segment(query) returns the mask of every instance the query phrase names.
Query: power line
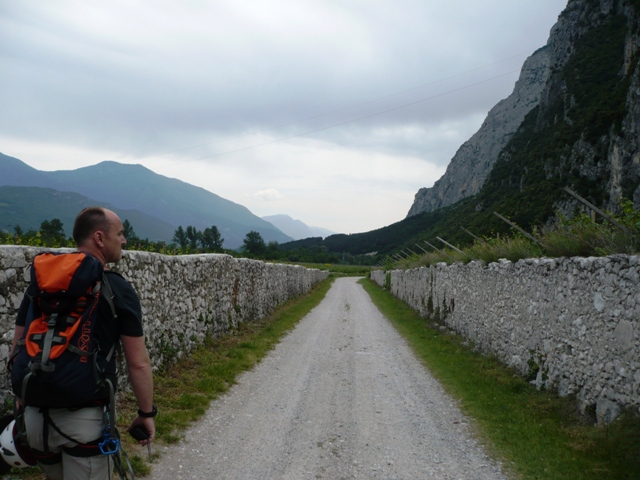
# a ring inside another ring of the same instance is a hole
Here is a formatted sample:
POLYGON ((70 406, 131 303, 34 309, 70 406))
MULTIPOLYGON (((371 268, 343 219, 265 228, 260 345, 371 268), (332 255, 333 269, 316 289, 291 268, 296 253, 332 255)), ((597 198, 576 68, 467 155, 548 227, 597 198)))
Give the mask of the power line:
MULTIPOLYGON (((257 134, 274 130, 313 120, 337 113, 356 108, 414 91, 443 82, 451 80, 507 61, 531 53, 527 51, 513 55, 489 64, 436 80, 393 93, 374 98, 348 106, 285 123, 269 127, 266 127, 249 133, 257 134)), ((224 139, 186 147, 161 154, 159 156, 171 154, 193 149, 227 142, 239 138, 243 138, 245 134, 243 134, 224 139)), ((283 138, 282 140, 315 132, 310 132, 283 138)), ((356 121, 361 118, 358 118, 350 121, 356 121)), ((419 100, 418 103, 425 100, 419 100)), ((212 157, 203 157, 207 159, 212 157)), ((326 128, 334 128, 332 126, 326 128)), ((267 142, 266 144, 274 142, 267 142)), ((261 146, 262 144, 256 145, 261 146)))
POLYGON ((334 128, 358 121, 370 118, 405 108, 437 98, 454 93, 495 80, 519 72, 519 70, 515 70, 488 79, 445 92, 429 97, 384 110, 358 117, 345 121, 320 128, 307 131, 297 134, 279 138, 265 142, 219 153, 187 161, 182 163, 187 163, 192 161, 208 159, 239 152, 272 144, 291 139, 316 133, 334 128))

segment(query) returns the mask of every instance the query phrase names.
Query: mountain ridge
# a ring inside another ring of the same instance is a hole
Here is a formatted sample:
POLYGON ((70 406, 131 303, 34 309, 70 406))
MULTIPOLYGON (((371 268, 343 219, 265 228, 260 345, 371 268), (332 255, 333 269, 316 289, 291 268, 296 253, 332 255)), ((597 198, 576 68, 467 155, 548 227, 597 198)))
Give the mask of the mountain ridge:
MULTIPOLYGON (((62 222, 65 236, 71 237, 74 220, 78 212, 83 208, 96 205, 96 201, 74 192, 66 192, 44 187, 0 186, 0 231, 12 231, 19 225, 23 231, 34 230, 38 229, 42 221, 57 218, 62 222)), ((115 212, 123 220, 128 220, 132 224, 137 235, 142 231, 146 233, 144 237, 157 238, 171 238, 175 230, 173 226, 156 218, 135 210, 122 209, 116 206, 103 202, 101 205, 115 212)))
MULTIPOLYGON (((225 199, 202 188, 174 179, 157 174, 141 165, 131 165, 108 161, 77 169, 46 172, 34 169, 18 159, 0 153, 0 186, 52 188, 61 192, 74 192, 93 200, 94 204, 108 203, 121 210, 134 210, 177 228, 191 225, 200 230, 216 225, 221 233, 227 248, 237 248, 241 246, 247 233, 252 230, 258 231, 266 241, 288 242, 292 239, 271 224, 254 215, 245 207, 225 199)), ((151 238, 150 232, 134 224, 137 235, 155 241, 171 242, 172 238, 151 238)))
MULTIPOLYGON (((500 146, 497 156, 491 162, 471 156, 469 160, 490 165, 481 175, 465 162, 452 163, 445 174, 450 178, 458 177, 457 185, 471 184, 473 179, 479 179, 477 193, 459 197, 454 203, 446 205, 437 194, 438 188, 430 189, 435 205, 418 197, 405 219, 376 231, 359 234, 330 236, 323 241, 306 242, 316 248, 325 247, 330 252, 366 253, 376 251, 381 254, 429 248, 424 241, 440 246, 439 237, 460 248, 474 241, 460 226, 478 237, 492 238, 513 235, 512 228, 495 216, 496 211, 527 231, 549 226, 589 211, 563 189, 568 187, 600 209, 621 213, 621 200, 630 201, 636 212, 640 210, 640 0, 570 0, 553 27, 544 50, 549 56, 549 75, 534 86, 540 93, 537 103, 527 112, 506 143, 488 128, 487 147, 500 146)), ((449 179, 445 179, 439 185, 444 195, 449 179)), ((424 195, 427 189, 422 189, 417 197, 424 195)))
MULTIPOLYGON (((618 211, 620 198, 629 198, 640 209, 640 160, 638 135, 640 131, 640 79, 638 63, 640 56, 640 25, 638 14, 640 3, 635 0, 604 1, 570 0, 551 29, 547 44, 532 55, 525 63, 513 93, 490 111, 480 130, 459 149, 442 177, 430 188, 421 188, 416 194, 408 216, 430 212, 476 195, 493 179, 492 189, 511 181, 523 189, 533 181, 548 182, 554 176, 562 186, 572 185, 593 203, 603 208, 618 211), (511 128, 504 130, 491 126, 498 118, 496 109, 505 102, 523 106, 522 101, 528 98, 525 115, 511 117, 511 128), (547 74, 533 75, 529 64, 542 54, 547 55, 547 74), (537 150, 526 152, 534 138, 537 150), (544 129, 546 136, 538 137, 544 129)), ((545 215, 554 216, 553 209, 568 217, 576 207, 575 201, 565 199, 560 189, 548 186, 545 192, 545 215)), ((530 222, 536 215, 527 215, 525 222, 530 222)), ((477 202, 478 212, 483 208, 482 202, 477 202)))
POLYGON ((442 177, 429 188, 422 188, 415 194, 414 201, 407 215, 411 216, 424 212, 429 212, 441 207, 451 205, 462 199, 477 194, 484 184, 500 153, 516 132, 527 114, 540 103, 543 88, 551 72, 551 50, 546 46, 539 49, 526 59, 512 93, 492 107, 478 131, 458 149, 442 177))
POLYGON ((275 215, 263 216, 262 219, 269 222, 284 233, 291 237, 295 240, 299 240, 312 237, 320 237, 324 238, 337 233, 321 227, 308 226, 302 221, 294 219, 288 215, 284 214, 277 214, 275 215))

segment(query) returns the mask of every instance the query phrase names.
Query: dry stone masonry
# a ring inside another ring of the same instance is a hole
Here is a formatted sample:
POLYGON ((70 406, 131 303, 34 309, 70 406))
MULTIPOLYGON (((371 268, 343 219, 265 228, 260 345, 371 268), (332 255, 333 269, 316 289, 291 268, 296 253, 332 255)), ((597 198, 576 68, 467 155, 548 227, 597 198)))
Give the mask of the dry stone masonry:
POLYGON ((599 422, 609 423, 619 415, 622 408, 640 409, 640 256, 617 255, 599 258, 528 259, 513 263, 505 260, 487 265, 478 261, 467 264, 439 265, 408 270, 374 271, 371 276, 380 286, 387 286, 394 295, 426 317, 435 315, 436 308, 447 327, 471 340, 479 351, 495 355, 527 376, 540 388, 555 389, 562 395, 576 395, 583 412, 594 409, 599 422))
MULTIPOLYGON (((125 251, 121 261, 113 268, 131 282, 138 293, 141 301, 145 334, 154 370, 188 353, 209 335, 220 336, 237 328, 239 324, 266 317, 279 305, 310 290, 317 283, 327 278, 328 272, 291 265, 272 264, 246 259, 236 259, 228 255, 209 254, 181 256, 167 256, 151 253, 125 251)), ((13 336, 13 323, 29 278, 29 265, 35 255, 44 250, 29 247, 11 246, 0 246, 0 335, 0 372, 4 374, 11 341, 13 336)))

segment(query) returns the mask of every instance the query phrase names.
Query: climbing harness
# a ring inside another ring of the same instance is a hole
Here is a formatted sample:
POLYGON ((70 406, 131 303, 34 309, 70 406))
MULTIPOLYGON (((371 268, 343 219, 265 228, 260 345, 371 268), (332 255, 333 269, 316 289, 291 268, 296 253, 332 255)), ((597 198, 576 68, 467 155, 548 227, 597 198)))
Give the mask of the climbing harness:
POLYGON ((60 435, 77 446, 63 449, 70 455, 81 457, 104 455, 108 456, 109 479, 112 474, 111 460, 115 471, 121 480, 134 480, 135 477, 131 463, 122 446, 119 432, 115 424, 115 397, 112 383, 107 379, 110 392, 110 403, 103 406, 103 415, 104 425, 100 438, 88 443, 81 443, 63 432, 55 423, 50 416, 48 408, 40 408, 43 418, 43 438, 44 452, 34 452, 41 463, 57 463, 60 459, 60 454, 48 451, 48 436, 49 428, 53 428, 60 435))

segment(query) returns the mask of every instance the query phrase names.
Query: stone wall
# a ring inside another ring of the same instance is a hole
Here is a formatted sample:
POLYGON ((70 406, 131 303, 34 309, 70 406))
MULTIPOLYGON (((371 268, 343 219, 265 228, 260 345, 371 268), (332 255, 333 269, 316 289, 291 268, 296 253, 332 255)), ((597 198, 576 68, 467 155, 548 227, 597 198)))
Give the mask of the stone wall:
MULTIPOLYGON (((124 251, 122 260, 113 268, 131 282, 139 295, 142 307, 145 336, 154 369, 188 353, 209 334, 220 336, 232 330, 242 323, 265 317, 279 305, 310 290, 315 284, 327 278, 328 272, 291 265, 272 264, 246 259, 236 259, 228 255, 207 254, 182 256, 166 256, 152 253, 124 251)), ((11 341, 15 316, 29 279, 29 264, 40 249, 16 246, 0 246, 0 361, 0 374, 4 374, 11 341)))
POLYGON ((482 262, 448 265, 444 264, 416 269, 372 272, 372 278, 381 286, 387 285, 395 296, 406 302, 423 316, 433 316, 437 307, 446 326, 472 341, 478 350, 493 354, 525 375, 536 378, 531 381, 538 386, 559 391, 560 395, 576 394, 582 411, 594 407, 599 422, 612 422, 624 407, 638 409, 640 405, 640 256, 619 256, 597 258, 528 259, 513 263, 505 260, 487 265, 482 262))

